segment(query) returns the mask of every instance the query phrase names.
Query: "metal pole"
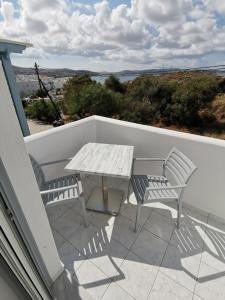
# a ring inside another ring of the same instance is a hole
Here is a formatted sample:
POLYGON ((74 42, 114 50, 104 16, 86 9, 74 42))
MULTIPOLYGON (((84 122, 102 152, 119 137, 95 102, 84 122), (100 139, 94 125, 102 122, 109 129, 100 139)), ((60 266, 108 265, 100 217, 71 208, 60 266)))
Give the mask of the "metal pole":
POLYGON ((39 83, 39 85, 42 92, 42 87, 48 96, 58 116, 59 120, 63 120, 62 119, 61 115, 52 97, 49 93, 48 89, 45 86, 39 75, 39 73, 37 63, 35 63, 35 68, 39 83))

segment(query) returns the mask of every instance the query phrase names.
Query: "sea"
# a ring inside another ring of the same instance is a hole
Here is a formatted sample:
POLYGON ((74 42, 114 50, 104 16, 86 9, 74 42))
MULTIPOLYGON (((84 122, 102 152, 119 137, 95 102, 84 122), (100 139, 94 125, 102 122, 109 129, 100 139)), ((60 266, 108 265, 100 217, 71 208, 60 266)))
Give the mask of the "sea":
MULTIPOLYGON (((125 82, 130 81, 135 79, 138 75, 116 75, 117 79, 118 77, 121 82, 125 82)), ((105 81, 109 76, 110 75, 100 75, 98 76, 92 76, 91 78, 96 81, 100 83, 104 83, 105 81)))

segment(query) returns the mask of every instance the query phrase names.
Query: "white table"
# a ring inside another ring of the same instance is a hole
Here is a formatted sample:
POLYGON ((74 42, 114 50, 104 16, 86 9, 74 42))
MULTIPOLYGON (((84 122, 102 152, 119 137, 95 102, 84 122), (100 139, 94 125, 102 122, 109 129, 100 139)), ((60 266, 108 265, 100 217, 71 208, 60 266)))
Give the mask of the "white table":
POLYGON ((104 144, 96 143, 88 143, 82 147, 64 169, 83 174, 88 174, 97 175, 102 177, 102 184, 101 188, 95 188, 87 202, 87 209, 98 211, 114 215, 118 214, 123 198, 123 192, 115 189, 107 188, 107 177, 114 177, 129 180, 131 176, 134 146, 124 145, 104 144))

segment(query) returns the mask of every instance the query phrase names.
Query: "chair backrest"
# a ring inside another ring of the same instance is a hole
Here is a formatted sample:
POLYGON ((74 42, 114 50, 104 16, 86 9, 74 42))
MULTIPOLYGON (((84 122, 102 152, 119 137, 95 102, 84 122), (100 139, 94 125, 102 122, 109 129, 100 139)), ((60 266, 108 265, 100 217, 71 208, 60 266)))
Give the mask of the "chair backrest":
POLYGON ((164 168, 165 166, 165 171, 167 171, 171 174, 172 174, 175 180, 178 184, 186 184, 193 173, 197 168, 196 167, 193 163, 187 156, 177 149, 173 148, 170 152, 168 156, 165 161, 164 168))
POLYGON ((38 162, 37 162, 33 156, 29 154, 31 162, 33 169, 36 179, 37 182, 40 190, 44 187, 45 183, 45 177, 42 169, 38 162))

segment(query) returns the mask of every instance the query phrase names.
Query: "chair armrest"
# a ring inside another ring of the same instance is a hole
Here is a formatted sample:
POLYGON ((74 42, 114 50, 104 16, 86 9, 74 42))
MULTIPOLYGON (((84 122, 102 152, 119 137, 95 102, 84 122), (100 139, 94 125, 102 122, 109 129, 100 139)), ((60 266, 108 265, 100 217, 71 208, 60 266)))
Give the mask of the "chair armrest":
POLYGON ((179 189, 185 188, 186 186, 186 184, 182 185, 171 186, 161 187, 147 187, 146 190, 147 191, 164 190, 179 189))
POLYGON ((43 195, 52 193, 57 192, 63 191, 73 188, 78 188, 78 187, 77 183, 76 185, 72 185, 64 187, 60 187, 60 188, 53 189, 42 191, 40 191, 40 194, 43 195))
POLYGON ((41 166, 46 166, 59 163, 72 160, 73 158, 72 156, 71 158, 67 158, 55 161, 52 161, 39 164, 41 166))
POLYGON ((163 158, 135 158, 132 160, 137 161, 165 161, 165 159, 163 158))

